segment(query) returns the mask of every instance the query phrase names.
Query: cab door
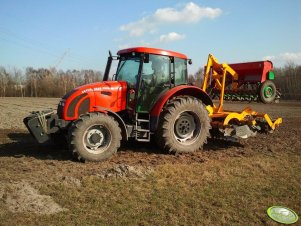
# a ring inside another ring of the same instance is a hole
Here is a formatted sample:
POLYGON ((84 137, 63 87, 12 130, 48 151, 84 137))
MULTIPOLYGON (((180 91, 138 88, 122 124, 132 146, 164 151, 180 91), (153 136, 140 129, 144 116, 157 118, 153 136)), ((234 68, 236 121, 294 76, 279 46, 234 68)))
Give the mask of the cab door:
POLYGON ((165 92, 170 89, 170 70, 170 57, 161 55, 149 54, 148 60, 143 62, 140 81, 139 88, 137 103, 137 112, 149 112, 158 99, 160 95, 161 95, 165 92))
POLYGON ((126 81, 127 83, 127 110, 134 112, 136 107, 137 90, 138 86, 138 80, 141 68, 141 55, 139 54, 131 53, 133 54, 129 54, 121 56, 120 59, 117 70, 116 75, 116 80, 119 81, 126 81))

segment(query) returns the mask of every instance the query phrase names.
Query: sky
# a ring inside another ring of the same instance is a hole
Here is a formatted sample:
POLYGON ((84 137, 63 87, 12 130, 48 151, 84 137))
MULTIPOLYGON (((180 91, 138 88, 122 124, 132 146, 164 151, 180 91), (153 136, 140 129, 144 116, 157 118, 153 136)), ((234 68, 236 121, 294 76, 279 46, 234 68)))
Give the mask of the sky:
POLYGON ((0 0, 0 65, 9 68, 16 67, 23 70, 29 66, 36 68, 45 67, 43 68, 54 67, 65 70, 70 69, 90 69, 104 71, 109 50, 115 55, 119 49, 138 46, 146 46, 165 49, 183 53, 193 60, 193 64, 189 69, 191 74, 206 64, 208 53, 212 54, 221 62, 231 63, 266 60, 272 60, 275 67, 281 67, 289 63, 301 64, 301 0, 206 0, 183 1, 171 0, 112 0, 108 1, 94 0, 25 0, 0 0))

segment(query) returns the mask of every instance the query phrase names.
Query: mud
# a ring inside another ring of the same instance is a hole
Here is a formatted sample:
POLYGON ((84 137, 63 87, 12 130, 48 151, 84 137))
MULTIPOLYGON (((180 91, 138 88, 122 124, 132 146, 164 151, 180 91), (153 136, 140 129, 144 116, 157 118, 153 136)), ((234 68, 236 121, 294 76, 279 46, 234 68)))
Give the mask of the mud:
POLYGON ((131 178, 144 178, 148 175, 153 172, 153 169, 150 167, 137 166, 133 166, 121 164, 114 167, 103 170, 100 174, 96 174, 101 178, 108 178, 112 177, 117 178, 124 178, 122 179, 131 178))

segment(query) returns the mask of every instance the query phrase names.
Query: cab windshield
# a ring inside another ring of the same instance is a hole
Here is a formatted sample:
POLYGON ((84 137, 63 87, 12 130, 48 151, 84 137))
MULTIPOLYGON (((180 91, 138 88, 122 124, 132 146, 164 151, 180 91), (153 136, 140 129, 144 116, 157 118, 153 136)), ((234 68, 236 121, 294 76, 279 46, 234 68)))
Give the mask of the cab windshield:
POLYGON ((138 77, 140 63, 141 59, 140 56, 128 56, 126 57, 121 57, 117 70, 116 77, 117 81, 125 81, 127 82, 129 86, 134 87, 137 81, 137 77, 138 77))

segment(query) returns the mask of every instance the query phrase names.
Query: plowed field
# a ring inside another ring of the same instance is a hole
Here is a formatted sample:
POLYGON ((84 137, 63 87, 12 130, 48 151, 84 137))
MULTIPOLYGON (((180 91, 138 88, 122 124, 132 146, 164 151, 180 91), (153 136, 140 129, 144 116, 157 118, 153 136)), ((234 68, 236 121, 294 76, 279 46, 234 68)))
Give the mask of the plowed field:
POLYGON ((274 205, 284 205, 295 210, 301 216, 301 102, 282 102, 278 104, 266 105, 258 103, 225 103, 228 110, 240 110, 249 105, 256 111, 269 113, 273 117, 283 117, 283 124, 272 134, 259 134, 255 137, 235 143, 233 142, 210 139, 202 151, 190 154, 172 155, 164 154, 152 143, 141 143, 131 142, 122 146, 116 155, 107 161, 99 163, 81 163, 73 161, 68 151, 63 150, 54 145, 39 145, 33 140, 21 120, 31 111, 55 108, 59 100, 55 98, 0 98, 0 225, 96 225, 222 225, 277 225, 264 213, 268 207, 274 205))

